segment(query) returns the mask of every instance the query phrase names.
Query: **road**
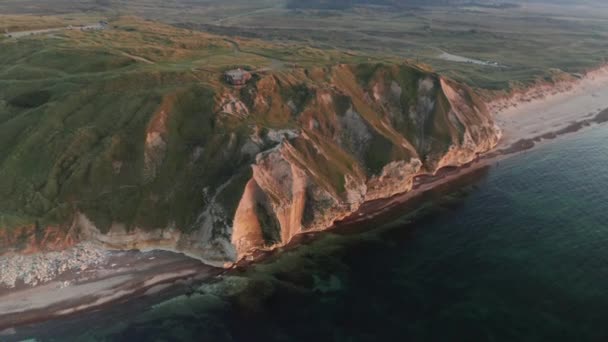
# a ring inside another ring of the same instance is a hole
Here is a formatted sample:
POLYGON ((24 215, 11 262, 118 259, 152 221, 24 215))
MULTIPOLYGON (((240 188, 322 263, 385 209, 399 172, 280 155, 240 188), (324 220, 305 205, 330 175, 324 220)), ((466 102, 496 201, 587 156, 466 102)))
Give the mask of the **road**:
POLYGON ((105 26, 98 23, 89 24, 82 26, 73 26, 54 28, 35 30, 12 32, 3 34, 4 37, 13 38, 18 39, 16 38, 21 38, 36 35, 40 35, 59 32, 65 30, 101 30, 105 28, 105 26))

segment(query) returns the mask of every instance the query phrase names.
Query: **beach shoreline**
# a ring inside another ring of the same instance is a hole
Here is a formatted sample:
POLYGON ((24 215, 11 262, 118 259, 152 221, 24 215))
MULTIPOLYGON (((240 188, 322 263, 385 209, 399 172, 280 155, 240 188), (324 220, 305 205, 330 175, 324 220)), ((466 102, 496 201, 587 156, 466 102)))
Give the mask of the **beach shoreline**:
POLYGON ((85 272, 65 274, 54 280, 34 287, 20 286, 11 290, 4 289, 0 294, 0 341, 11 335, 21 326, 97 309, 113 304, 144 296, 152 296, 177 284, 188 285, 189 282, 210 278, 224 270, 203 264, 199 261, 179 254, 161 251, 144 252, 132 251, 123 252, 109 252, 106 262, 92 267, 85 272))
POLYGON ((414 188, 410 192, 399 194, 387 199, 380 199, 364 203, 358 211, 341 221, 341 224, 350 224, 370 220, 395 207, 400 206, 425 192, 458 179, 485 167, 489 167, 499 161, 570 133, 574 133, 597 124, 608 122, 608 66, 604 66, 588 73, 584 78, 561 88, 562 91, 553 92, 532 98, 524 95, 514 102, 501 100, 501 105, 492 104, 494 119, 502 131, 502 136, 497 146, 471 162, 457 167, 439 169, 435 175, 421 175, 415 178, 414 188))
MULTIPOLYGON (((231 271, 210 266, 180 254, 159 251, 145 252, 128 251, 124 252, 110 252, 101 263, 89 266, 86 277, 73 271, 34 287, 22 285, 12 289, 0 288, 0 339, 7 339, 16 334, 21 326, 98 309, 116 303, 159 294, 178 284, 186 284, 192 281, 201 281, 231 271)), ((414 188, 409 192, 388 198, 366 202, 356 212, 325 230, 335 230, 368 222, 408 204, 427 193, 495 164, 501 160, 534 147, 539 144, 608 120, 608 68, 602 68, 569 87, 567 91, 528 101, 524 101, 516 106, 504 106, 494 112, 494 118, 503 131, 503 137, 496 148, 480 156, 470 163, 457 167, 444 168, 431 175, 420 175, 414 179, 414 188)), ((277 252, 273 250, 259 252, 235 264, 233 268, 245 267, 277 252)), ((320 233, 316 231, 302 234, 278 251, 294 248, 308 235, 320 233)))

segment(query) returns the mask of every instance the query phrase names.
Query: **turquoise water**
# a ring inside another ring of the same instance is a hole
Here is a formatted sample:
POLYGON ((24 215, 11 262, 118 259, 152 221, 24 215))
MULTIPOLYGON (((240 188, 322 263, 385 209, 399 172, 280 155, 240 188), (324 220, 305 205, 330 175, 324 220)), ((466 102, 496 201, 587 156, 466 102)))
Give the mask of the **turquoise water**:
POLYGON ((608 319, 608 126, 600 126, 558 140, 503 161, 456 194, 433 202, 413 220, 409 215, 366 233, 349 234, 327 233, 294 250, 282 253, 263 263, 203 286, 192 296, 181 296, 152 307, 144 307, 124 315, 113 313, 113 319, 89 319, 88 324, 66 324, 56 331, 47 325, 44 333, 37 333, 40 340, 51 340, 48 336, 62 334, 57 340, 132 341, 542 341, 608 341, 608 319))

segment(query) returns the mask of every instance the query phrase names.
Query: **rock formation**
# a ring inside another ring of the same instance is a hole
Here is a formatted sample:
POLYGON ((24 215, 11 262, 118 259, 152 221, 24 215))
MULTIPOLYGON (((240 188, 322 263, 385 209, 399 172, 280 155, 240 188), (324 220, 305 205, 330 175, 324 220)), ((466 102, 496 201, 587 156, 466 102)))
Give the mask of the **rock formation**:
MULTIPOLYGON (((61 143, 65 146, 49 163, 52 167, 37 194, 44 198, 45 210, 27 213, 64 230, 69 242, 86 241, 111 249, 162 249, 179 251, 217 266, 227 265, 255 250, 283 245, 300 232, 327 229, 337 220, 355 212, 363 202, 410 191, 416 175, 435 172, 442 167, 463 165, 496 146, 500 134, 485 106, 468 87, 410 65, 359 64, 314 68, 297 68, 287 71, 257 75, 244 87, 190 85, 162 96, 147 118, 126 128, 118 123, 106 132, 83 126, 75 135, 61 143), (82 157, 84 152, 93 154, 91 158, 82 157)), ((21 231, 3 232, 0 248, 4 251, 15 247, 14 235, 21 231)), ((36 244, 25 243, 24 251, 36 244)))

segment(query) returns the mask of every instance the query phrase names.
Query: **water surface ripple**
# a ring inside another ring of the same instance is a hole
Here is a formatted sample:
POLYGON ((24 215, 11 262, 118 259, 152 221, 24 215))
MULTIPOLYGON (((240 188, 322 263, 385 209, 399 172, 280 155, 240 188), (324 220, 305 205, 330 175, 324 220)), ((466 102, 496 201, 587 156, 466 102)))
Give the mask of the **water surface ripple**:
POLYGON ((62 337, 57 340, 168 341, 551 341, 608 341, 608 126, 604 125, 571 136, 567 136, 501 162, 472 186, 427 208, 421 217, 408 224, 411 218, 404 217, 386 226, 366 233, 352 234, 327 233, 299 248, 282 253, 267 261, 200 287, 194 295, 178 297, 150 308, 142 308, 123 317, 114 312, 113 320, 104 319, 102 315, 81 317, 79 323, 88 319, 88 326, 66 322, 47 323, 43 329, 34 327, 29 331, 44 341, 61 331, 62 337))

